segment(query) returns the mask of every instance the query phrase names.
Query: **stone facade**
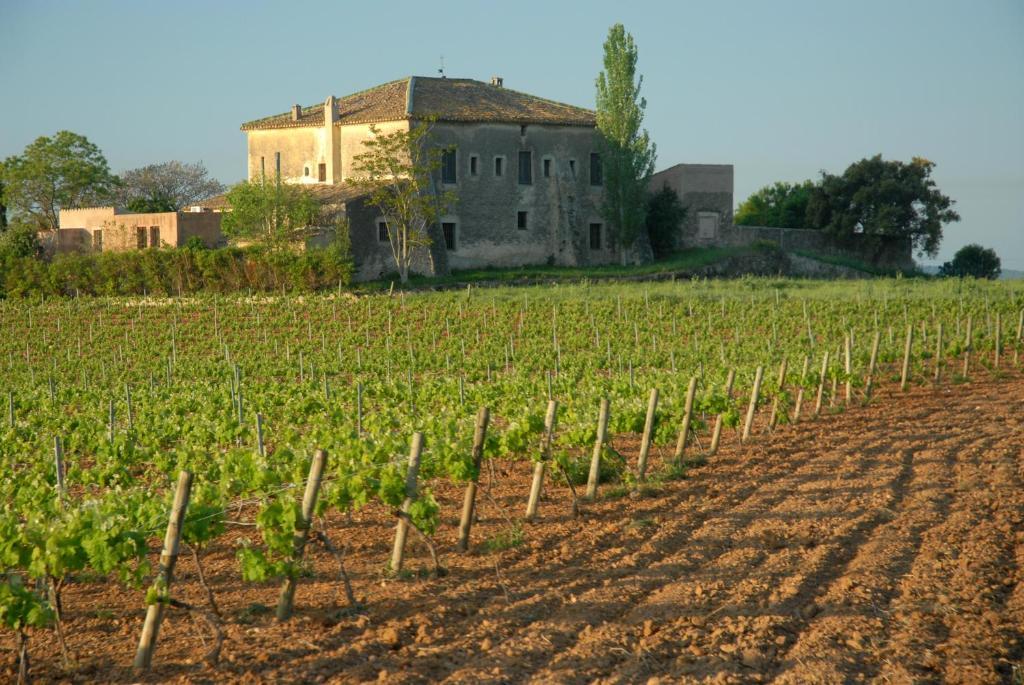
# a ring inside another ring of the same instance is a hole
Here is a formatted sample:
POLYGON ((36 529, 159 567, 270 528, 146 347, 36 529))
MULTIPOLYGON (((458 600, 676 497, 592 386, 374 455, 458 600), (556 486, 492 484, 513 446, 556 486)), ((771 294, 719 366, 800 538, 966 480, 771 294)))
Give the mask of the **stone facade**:
POLYGON ((189 212, 135 213, 112 207, 60 209, 59 224, 54 247, 57 252, 82 251, 124 251, 152 248, 183 246, 191 237, 199 237, 207 247, 217 247, 223 243, 220 227, 221 213, 205 211, 189 212))

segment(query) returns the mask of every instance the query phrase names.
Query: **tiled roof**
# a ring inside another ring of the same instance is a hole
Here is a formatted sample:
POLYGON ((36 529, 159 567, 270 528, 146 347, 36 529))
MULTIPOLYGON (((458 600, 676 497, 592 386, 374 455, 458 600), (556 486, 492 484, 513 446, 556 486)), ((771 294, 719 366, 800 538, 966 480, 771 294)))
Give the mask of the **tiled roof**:
MULTIPOLYGON (((475 80, 431 77, 408 77, 337 99, 340 124, 371 123, 433 117, 440 121, 483 122, 525 124, 552 124, 591 127, 595 125, 595 114, 591 110, 553 101, 475 80)), ((248 122, 242 125, 242 130, 322 126, 324 103, 304 108, 298 120, 294 122, 290 112, 248 122)))

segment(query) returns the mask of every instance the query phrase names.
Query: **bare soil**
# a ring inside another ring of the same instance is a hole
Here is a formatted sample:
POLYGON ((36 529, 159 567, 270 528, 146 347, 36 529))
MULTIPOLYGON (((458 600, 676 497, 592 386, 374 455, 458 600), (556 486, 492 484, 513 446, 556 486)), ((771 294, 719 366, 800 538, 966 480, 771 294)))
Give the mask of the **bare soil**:
MULTIPOLYGON (((492 484, 485 473, 470 553, 454 552, 462 491, 452 484, 433 483, 444 517, 436 538, 448 575, 433 578, 427 548, 411 536, 406 577, 384 579, 395 520, 375 507, 325 523, 331 540, 346 551, 346 565, 363 609, 347 612, 336 560, 318 545, 308 547, 316 571, 298 586, 296 616, 283 626, 273 619, 278 586, 242 583, 234 555, 237 542, 256 530, 238 526, 206 554, 206 572, 224 615, 225 642, 219 666, 203 664, 210 631, 180 610, 170 609, 161 631, 152 673, 140 679, 129 670, 144 615, 143 591, 127 591, 107 579, 78 579, 66 590, 66 633, 76 663, 64 670, 52 631, 34 631, 30 644, 33 673, 42 682, 547 682, 655 683, 686 682, 912 682, 1021 683, 1024 658, 1024 378, 1015 377, 880 393, 875 402, 758 435, 744 447, 730 433, 717 456, 689 471, 686 478, 657 484, 635 497, 604 487, 604 496, 573 518, 569 490, 549 477, 537 522, 523 523, 520 543, 494 550, 497 537, 513 538, 508 519, 520 520, 527 499, 531 464, 497 461, 492 484)), ((206 603, 192 559, 186 553, 180 560, 172 595, 197 606, 206 603)), ((0 679, 13 682, 16 664, 12 638, 5 634, 0 679)), ((619 439, 615 446, 632 458, 636 439, 619 439)))

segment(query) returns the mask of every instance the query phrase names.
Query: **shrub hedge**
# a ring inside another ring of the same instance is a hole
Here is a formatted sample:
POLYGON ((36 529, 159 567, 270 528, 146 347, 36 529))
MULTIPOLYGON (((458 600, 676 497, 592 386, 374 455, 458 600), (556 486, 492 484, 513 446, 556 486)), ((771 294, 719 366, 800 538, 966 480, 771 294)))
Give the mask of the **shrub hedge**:
POLYGON ((347 286, 351 280, 352 264, 346 250, 334 247, 299 252, 231 247, 211 250, 188 248, 81 254, 58 254, 50 260, 21 256, 10 251, 0 251, 0 293, 4 296, 65 296, 88 295, 120 296, 137 295, 181 295, 202 292, 309 292, 347 286))

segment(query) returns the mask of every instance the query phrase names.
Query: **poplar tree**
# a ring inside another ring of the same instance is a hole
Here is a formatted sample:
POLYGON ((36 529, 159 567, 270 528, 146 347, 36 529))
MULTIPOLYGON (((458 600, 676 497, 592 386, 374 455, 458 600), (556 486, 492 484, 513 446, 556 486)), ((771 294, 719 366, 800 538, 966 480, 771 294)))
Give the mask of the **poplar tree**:
POLYGON ((637 50, 632 36, 626 32, 622 24, 616 24, 610 28, 604 47, 604 69, 597 77, 596 113, 597 127, 602 139, 602 171, 604 186, 602 214, 617 236, 622 264, 627 262, 627 251, 635 245, 645 227, 647 187, 656 160, 656 150, 646 130, 641 128, 646 102, 640 93, 643 78, 636 75, 637 50))

